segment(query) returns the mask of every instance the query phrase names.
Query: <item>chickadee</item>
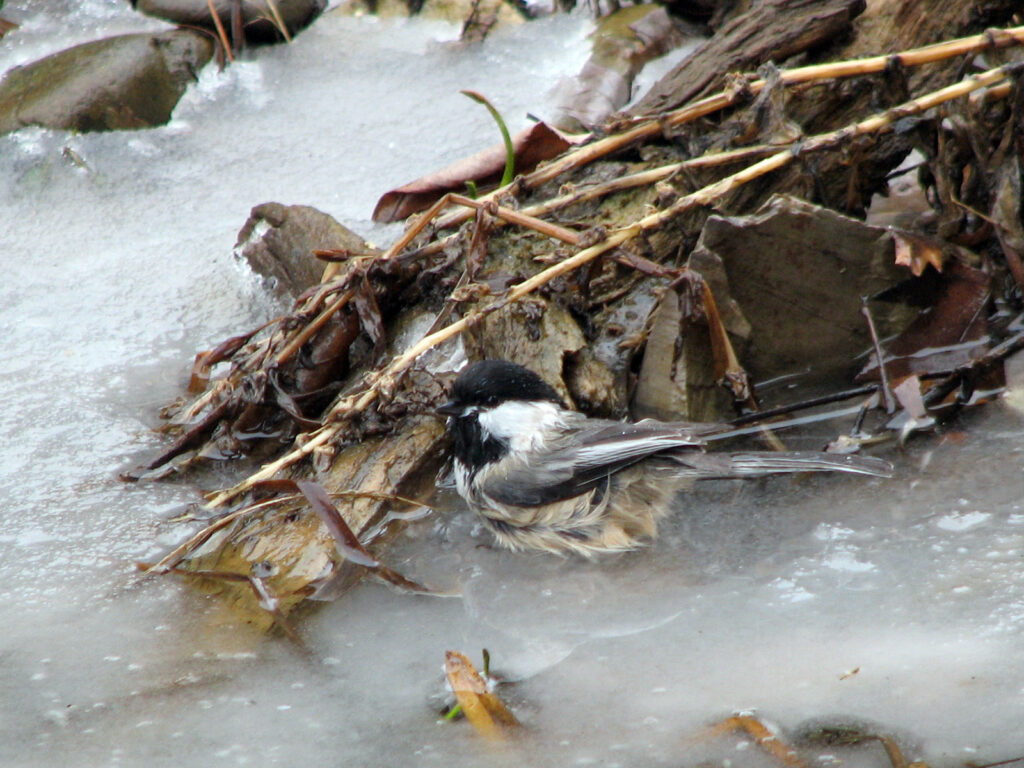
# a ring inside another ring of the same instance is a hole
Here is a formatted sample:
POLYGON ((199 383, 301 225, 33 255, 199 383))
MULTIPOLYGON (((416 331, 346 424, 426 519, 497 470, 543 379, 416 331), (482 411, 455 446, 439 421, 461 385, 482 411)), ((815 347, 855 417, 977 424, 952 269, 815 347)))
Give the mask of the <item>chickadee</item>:
POLYGON ((447 418, 454 445, 453 471, 458 492, 502 545, 511 549, 578 553, 589 557, 598 552, 632 549, 656 535, 657 521, 669 513, 674 495, 697 479, 752 477, 786 472, 837 471, 883 476, 891 475, 892 465, 882 459, 810 452, 704 453, 705 438, 724 432, 721 425, 644 421, 629 423, 594 418, 566 409, 556 391, 534 373, 518 364, 489 359, 467 367, 455 380, 451 399, 437 410, 447 418))

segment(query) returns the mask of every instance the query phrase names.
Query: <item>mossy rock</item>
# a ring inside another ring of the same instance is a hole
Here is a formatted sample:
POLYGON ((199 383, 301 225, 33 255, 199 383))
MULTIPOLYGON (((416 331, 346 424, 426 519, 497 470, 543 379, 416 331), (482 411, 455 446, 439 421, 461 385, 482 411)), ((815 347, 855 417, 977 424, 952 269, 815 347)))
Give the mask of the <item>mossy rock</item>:
POLYGON ((165 124, 189 84, 195 80, 198 72, 213 56, 213 43, 209 38, 186 29, 159 34, 134 34, 111 37, 79 45, 9 71, 0 83, 0 133, 7 133, 29 125, 83 132, 145 128, 165 124))

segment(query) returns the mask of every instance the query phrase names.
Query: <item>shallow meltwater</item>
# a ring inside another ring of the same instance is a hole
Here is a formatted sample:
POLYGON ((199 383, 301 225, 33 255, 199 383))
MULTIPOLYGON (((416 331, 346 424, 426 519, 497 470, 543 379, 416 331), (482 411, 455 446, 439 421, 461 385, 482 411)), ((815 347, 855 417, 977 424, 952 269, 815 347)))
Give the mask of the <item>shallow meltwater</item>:
MULTIPOLYGON (((939 765, 993 762, 1022 754, 1019 717, 1024 696, 1024 417, 1003 400, 976 410, 939 436, 920 436, 894 455, 894 478, 818 476, 704 484, 683 499, 650 548, 591 561, 499 551, 454 498, 445 510, 407 523, 381 557, 393 569, 455 596, 413 597, 372 581, 295 618, 308 649, 242 627, 214 602, 171 577, 140 579, 133 564, 160 557, 193 530, 166 520, 227 476, 202 477, 202 483, 121 483, 117 476, 161 451, 157 411, 182 393, 194 353, 267 320, 281 309, 258 280, 230 254, 251 207, 270 200, 314 205, 379 244, 395 234, 368 221, 380 193, 497 141, 488 113, 457 92, 470 87, 490 97, 515 130, 548 107, 545 95, 561 75, 577 71, 587 57, 587 20, 564 16, 498 32, 481 48, 455 51, 441 45, 459 30, 442 23, 327 16, 287 46, 268 49, 223 71, 207 68, 166 127, 132 133, 72 135, 30 128, 0 139, 0 193, 7 225, 0 230, 0 326, 3 330, 0 569, 0 764, 7 766, 226 765, 592 765, 775 764, 744 737, 707 735, 706 727, 736 712, 755 711, 789 735, 821 725, 864 725, 898 738, 908 755, 939 765), (442 722, 444 651, 461 650, 479 665, 485 647, 503 684, 497 689, 525 726, 518 738, 499 747, 482 741, 465 721, 442 722)), ((23 22, 0 49, 5 68, 105 32, 163 28, 111 0, 75 4, 6 3, 3 14, 23 22)), ((829 764, 885 765, 879 745, 814 749, 829 764)), ((820 423, 814 447, 833 435, 820 423)))

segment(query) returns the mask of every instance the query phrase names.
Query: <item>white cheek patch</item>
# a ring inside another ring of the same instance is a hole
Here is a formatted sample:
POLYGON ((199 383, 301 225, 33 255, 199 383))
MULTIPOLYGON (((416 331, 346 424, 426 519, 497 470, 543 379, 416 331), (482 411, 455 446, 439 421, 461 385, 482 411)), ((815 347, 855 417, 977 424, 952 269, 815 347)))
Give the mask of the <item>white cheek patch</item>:
POLYGON ((564 428, 564 422, 559 413, 559 407, 552 403, 536 402, 509 401, 491 409, 480 411, 478 418, 479 424, 488 434, 507 443, 511 450, 533 450, 541 447, 551 430, 564 428))

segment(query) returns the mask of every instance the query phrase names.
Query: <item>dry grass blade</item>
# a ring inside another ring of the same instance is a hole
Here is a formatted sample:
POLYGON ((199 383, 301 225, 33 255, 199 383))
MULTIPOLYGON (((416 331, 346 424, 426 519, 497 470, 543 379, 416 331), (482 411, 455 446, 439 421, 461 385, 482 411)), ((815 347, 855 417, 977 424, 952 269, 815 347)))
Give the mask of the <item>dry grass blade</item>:
POLYGON ((294 499, 295 495, 288 497, 278 497, 251 504, 222 516, 177 547, 155 564, 138 564, 139 569, 148 574, 163 574, 171 571, 176 567, 189 555, 209 540, 214 534, 230 525, 239 518, 252 513, 262 508, 294 499))
POLYGON ((337 510, 325 489, 316 482, 301 480, 296 482, 296 486, 305 497, 332 535, 341 554, 349 561, 373 569, 381 565, 365 548, 337 510))
POLYGON ((231 44, 229 40, 225 29, 214 4, 213 0, 207 0, 207 5, 209 10, 220 41, 227 57, 230 62, 234 62, 234 57, 231 44))
MULTIPOLYGON (((267 507, 292 502, 300 496, 297 483, 289 479, 268 481, 259 485, 260 490, 270 491, 278 494, 271 498, 252 503, 219 517, 173 550, 155 564, 138 563, 137 568, 147 574, 161 574, 173 571, 181 562, 212 538, 217 532, 229 526, 240 518, 257 512, 267 507)), ((423 506, 419 501, 391 494, 362 491, 342 491, 329 495, 341 498, 369 498, 379 501, 408 504, 414 506, 423 506)), ((392 582, 404 588, 422 591, 430 591, 396 574, 397 578, 392 582)), ((395 573, 380 564, 367 553, 365 557, 389 573, 395 573)), ((391 581, 385 574, 382 578, 391 581)))
POLYGON ((288 29, 279 11, 276 0, 266 0, 269 12, 274 22, 275 27, 280 31, 286 42, 291 43, 292 38, 288 29))
MULTIPOLYGON (((609 181, 575 189, 546 201, 524 207, 513 213, 533 220, 570 206, 599 199, 608 195, 634 188, 645 187, 667 179, 685 169, 707 168, 737 162, 778 152, 779 145, 759 145, 718 152, 616 178, 609 181)), ((459 235, 453 234, 424 246, 414 253, 418 256, 427 256, 440 252, 459 235)), ((443 230, 458 224, 467 217, 462 211, 446 215, 437 222, 436 229, 443 230)), ((475 206, 483 206, 489 203, 478 199, 473 201, 475 206)))
POLYGON ((295 481, 296 486, 305 497, 333 537, 339 551, 346 560, 366 568, 385 581, 405 590, 425 594, 434 594, 435 591, 403 576, 395 571, 382 564, 371 555, 348 525, 331 500, 330 496, 324 488, 316 482, 305 480, 295 481))

